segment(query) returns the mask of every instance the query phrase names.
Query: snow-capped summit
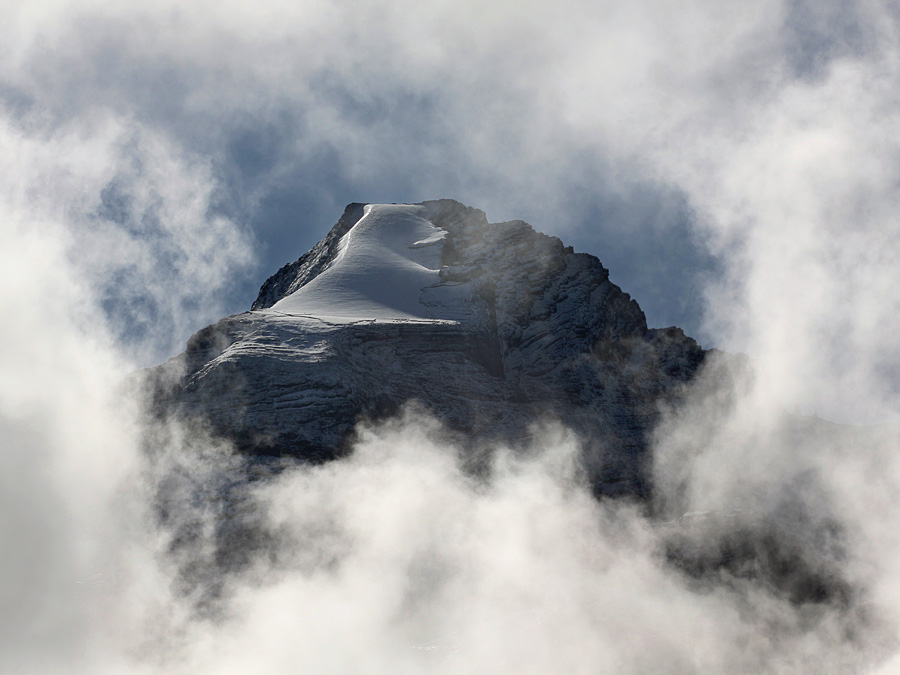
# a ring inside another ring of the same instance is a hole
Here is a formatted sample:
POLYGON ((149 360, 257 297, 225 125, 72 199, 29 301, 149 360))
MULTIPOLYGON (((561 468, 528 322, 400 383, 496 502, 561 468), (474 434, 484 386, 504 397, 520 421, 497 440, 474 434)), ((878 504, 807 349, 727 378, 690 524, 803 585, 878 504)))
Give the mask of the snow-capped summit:
POLYGON ((340 456, 357 420, 389 416, 414 399, 473 447, 525 439, 536 418, 557 418, 583 438, 585 465, 598 492, 636 494, 646 490, 645 437, 657 417, 659 398, 675 396, 680 384, 692 377, 706 353, 677 328, 650 330, 637 303, 608 279, 608 272, 594 256, 577 252, 521 221, 489 223, 484 213, 448 199, 407 205, 351 204, 324 239, 298 260, 285 266, 265 282, 250 312, 224 319, 192 336, 183 354, 151 372, 158 414, 203 417, 245 453, 289 455, 312 461, 340 456))
POLYGON ((328 265, 306 284, 275 302, 268 311, 295 316, 302 316, 335 323, 409 321, 458 321, 467 318, 462 301, 464 294, 459 283, 441 279, 440 272, 444 242, 448 232, 430 222, 431 209, 423 205, 365 205, 361 218, 339 239, 336 251, 328 265))

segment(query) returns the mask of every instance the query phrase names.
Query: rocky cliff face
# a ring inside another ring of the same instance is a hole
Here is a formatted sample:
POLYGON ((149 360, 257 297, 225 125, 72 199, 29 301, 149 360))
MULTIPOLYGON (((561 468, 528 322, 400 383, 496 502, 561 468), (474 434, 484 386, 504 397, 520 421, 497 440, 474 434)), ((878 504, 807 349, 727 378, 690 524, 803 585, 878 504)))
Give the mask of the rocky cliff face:
POLYGON ((328 235, 308 253, 267 279, 249 312, 223 319, 192 336, 184 353, 150 372, 155 413, 202 419, 248 454, 290 456, 313 461, 328 460, 346 452, 356 422, 364 418, 379 419, 393 414, 413 400, 443 422, 473 454, 497 442, 516 444, 528 436, 533 421, 556 418, 583 438, 585 467, 598 494, 643 495, 649 489, 646 469, 647 435, 658 418, 660 402, 673 400, 703 361, 706 353, 678 328, 650 329, 638 304, 608 279, 608 272, 595 256, 577 252, 521 221, 488 223, 484 213, 447 199, 414 205, 350 205, 328 235))

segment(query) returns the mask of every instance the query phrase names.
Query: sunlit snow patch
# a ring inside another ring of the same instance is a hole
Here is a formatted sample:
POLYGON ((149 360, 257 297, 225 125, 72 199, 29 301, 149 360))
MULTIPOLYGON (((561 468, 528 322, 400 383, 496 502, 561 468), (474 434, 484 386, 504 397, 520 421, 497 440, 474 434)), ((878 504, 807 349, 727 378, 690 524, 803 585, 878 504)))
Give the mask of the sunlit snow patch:
POLYGON ((439 275, 446 232, 430 223, 428 207, 420 205, 366 205, 363 217, 341 238, 337 255, 328 268, 298 290, 274 304, 269 312, 301 318, 308 317, 332 323, 348 323, 362 321, 390 322, 397 321, 456 322, 467 319, 466 298, 469 294, 465 285, 442 281, 439 275))

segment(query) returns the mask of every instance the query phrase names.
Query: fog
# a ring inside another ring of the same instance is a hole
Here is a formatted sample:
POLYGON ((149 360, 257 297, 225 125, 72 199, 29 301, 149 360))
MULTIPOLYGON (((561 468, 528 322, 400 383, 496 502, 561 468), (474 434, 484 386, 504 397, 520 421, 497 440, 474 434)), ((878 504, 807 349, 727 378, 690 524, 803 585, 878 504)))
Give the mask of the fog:
POLYGON ((287 8, 268 3, 7 3, 0 52, 0 373, 0 608, 0 654, 7 672, 163 673, 294 672, 894 672, 900 669, 900 565, 898 392, 900 140, 897 11, 891 3, 773 2, 758 3, 537 3, 304 3, 287 8), (494 219, 527 218, 537 229, 588 245, 652 316, 686 320, 702 343, 748 356, 735 361, 712 359, 681 408, 667 411, 653 437, 655 495, 651 505, 594 501, 578 468, 578 438, 548 421, 528 448, 495 448, 488 475, 469 475, 450 436, 414 406, 382 426, 363 429, 351 456, 319 467, 297 467, 246 484, 242 460, 200 428, 148 425, 141 412, 135 372, 178 352, 191 332, 250 303, 249 291, 273 255, 310 247, 350 201, 414 201, 456 196, 494 219))

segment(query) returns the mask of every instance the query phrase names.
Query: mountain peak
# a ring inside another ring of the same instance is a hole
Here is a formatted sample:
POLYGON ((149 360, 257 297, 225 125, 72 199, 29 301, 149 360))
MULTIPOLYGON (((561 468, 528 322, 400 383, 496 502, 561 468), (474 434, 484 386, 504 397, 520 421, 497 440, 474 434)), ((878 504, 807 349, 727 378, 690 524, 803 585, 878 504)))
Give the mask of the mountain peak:
POLYGON ((313 461, 341 456, 358 419, 387 417, 414 400, 472 447, 521 441, 535 420, 554 416, 583 438, 585 465, 596 489, 607 494, 642 494, 646 488, 645 452, 648 434, 658 416, 659 398, 673 396, 702 363, 705 352, 679 330, 649 330, 639 305, 613 283, 597 257, 577 252, 519 220, 490 224, 483 212, 448 199, 411 204, 350 204, 331 231, 307 253, 266 280, 250 312, 221 320, 192 337, 185 353, 157 370, 155 399, 161 414, 203 418, 245 453, 286 455, 313 461))
MULTIPOLYGON (((282 267, 264 283, 251 309, 259 310, 268 308, 307 284, 332 264, 342 252, 348 249, 372 260, 380 253, 397 252, 405 247, 412 249, 423 247, 428 237, 429 229, 448 232, 441 224, 464 222, 483 226, 488 224, 484 212, 466 206, 454 200, 444 199, 414 204, 375 204, 353 203, 347 205, 342 216, 325 238, 299 259, 282 267), (361 236, 350 236, 351 230, 356 229, 360 221, 364 221, 361 236), (349 246, 351 239, 355 241, 355 245, 349 246)), ((389 272, 390 261, 386 259, 381 266, 382 272, 389 272)), ((351 260, 347 271, 356 263, 366 264, 363 260, 351 260)), ((427 263, 433 263, 434 252, 427 256, 427 263)), ((435 242, 439 253, 443 248, 440 241, 435 242)), ((376 272, 371 266, 365 265, 369 272, 376 272)))
POLYGON ((363 214, 329 249, 330 255, 317 262, 315 274, 303 274, 313 267, 300 263, 295 279, 303 278, 303 282, 271 305, 270 311, 340 323, 359 321, 449 321, 465 319, 465 291, 459 288, 459 283, 442 279, 440 273, 444 256, 444 242, 449 232, 434 225, 435 214, 425 205, 370 205, 363 206, 363 214))

